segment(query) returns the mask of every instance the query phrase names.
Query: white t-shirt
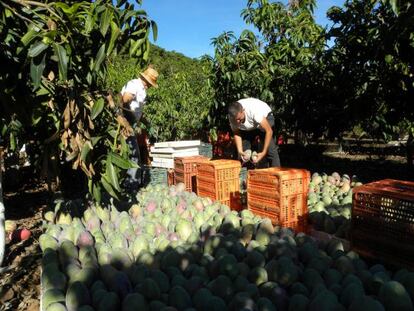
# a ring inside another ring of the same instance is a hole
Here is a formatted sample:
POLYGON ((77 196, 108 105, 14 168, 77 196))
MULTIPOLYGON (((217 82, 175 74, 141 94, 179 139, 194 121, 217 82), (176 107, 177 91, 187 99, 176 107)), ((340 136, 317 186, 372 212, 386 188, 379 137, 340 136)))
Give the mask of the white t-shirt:
POLYGON ((245 113, 245 119, 244 123, 240 123, 239 125, 235 123, 231 122, 230 123, 232 130, 238 129, 248 131, 260 128, 260 124, 263 120, 263 118, 266 118, 271 111, 271 109, 268 104, 258 99, 254 98, 246 98, 237 101, 242 105, 245 113))
POLYGON ((130 102, 130 108, 132 111, 137 121, 139 121, 142 115, 143 111, 143 107, 146 103, 146 91, 141 79, 134 79, 127 82, 127 84, 121 89, 121 95, 124 95, 125 92, 130 93, 134 95, 134 99, 130 102))

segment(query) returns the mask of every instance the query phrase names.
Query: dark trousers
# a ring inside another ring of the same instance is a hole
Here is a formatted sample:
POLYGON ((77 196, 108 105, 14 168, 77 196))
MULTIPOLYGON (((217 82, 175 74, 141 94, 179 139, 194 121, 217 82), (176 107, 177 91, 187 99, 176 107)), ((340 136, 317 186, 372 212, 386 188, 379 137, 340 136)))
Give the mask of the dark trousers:
MULTIPOLYGON (((249 131, 239 131, 242 141, 242 146, 244 151, 248 149, 255 150, 260 153, 263 150, 265 137, 265 132, 262 128, 249 131), (256 139, 259 138, 259 140, 256 139)), ((259 163, 259 166, 279 167, 281 166, 278 151, 278 147, 275 142, 275 135, 274 126, 275 122, 273 114, 270 113, 267 117, 267 121, 268 121, 273 130, 273 136, 270 142, 266 158, 261 161, 264 163, 259 163)))
POLYGON ((131 160, 140 166, 139 168, 131 168, 127 170, 127 174, 125 179, 124 182, 124 187, 129 191, 137 190, 140 184, 141 184, 142 172, 141 168, 140 168, 142 163, 141 162, 140 152, 136 136, 131 136, 126 139, 126 141, 131 151, 130 160, 131 160))

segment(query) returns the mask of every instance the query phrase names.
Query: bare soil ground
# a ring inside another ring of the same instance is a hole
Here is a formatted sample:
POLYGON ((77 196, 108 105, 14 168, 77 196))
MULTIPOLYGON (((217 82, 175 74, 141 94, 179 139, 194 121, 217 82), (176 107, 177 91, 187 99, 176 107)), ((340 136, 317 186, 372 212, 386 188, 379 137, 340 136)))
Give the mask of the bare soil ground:
POLYGON ((8 267, 9 270, 0 275, 0 310, 22 310, 33 311, 40 310, 40 281, 41 251, 38 244, 38 239, 42 232, 42 211, 46 207, 47 197, 46 185, 30 180, 16 191, 4 192, 4 202, 6 209, 6 219, 14 220, 17 224, 17 228, 26 228, 31 231, 31 235, 29 239, 22 241, 11 241, 7 238, 3 267, 8 267))

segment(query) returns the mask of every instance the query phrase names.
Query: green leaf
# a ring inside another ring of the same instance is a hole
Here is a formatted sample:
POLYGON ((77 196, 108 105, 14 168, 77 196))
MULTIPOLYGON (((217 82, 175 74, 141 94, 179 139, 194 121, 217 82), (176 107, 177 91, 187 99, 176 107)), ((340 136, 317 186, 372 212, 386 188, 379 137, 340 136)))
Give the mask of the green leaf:
POLYGON ((113 21, 111 21, 111 36, 106 54, 108 56, 109 56, 113 49, 116 41, 118 39, 120 32, 120 30, 117 24, 113 21))
POLYGON ((36 57, 37 56, 41 53, 46 49, 48 48, 48 45, 42 42, 43 41, 38 41, 31 45, 31 46, 28 52, 28 56, 32 58, 36 57))
POLYGON ((31 60, 30 71, 31 78, 35 88, 36 89, 40 86, 41 78, 46 65, 45 61, 46 55, 44 54, 39 63, 35 63, 35 58, 32 58, 31 60))
POLYGON ((127 13, 123 16, 123 24, 129 24, 128 20, 132 17, 135 17, 136 15, 135 11, 129 10, 130 11, 124 10, 126 11, 123 11, 127 13))
POLYGON ((88 12, 88 14, 86 18, 84 29, 86 34, 89 34, 92 30, 96 21, 97 18, 95 14, 93 14, 90 12, 88 12))
POLYGON ((385 56, 385 60, 387 64, 388 62, 388 64, 392 62, 393 60, 393 56, 389 54, 388 54, 386 55, 385 56))
POLYGON ((85 162, 86 160, 86 158, 90 151, 91 150, 93 149, 92 145, 90 141, 88 141, 82 146, 81 153, 81 160, 85 162))
POLYGON ((62 45, 56 44, 54 44, 54 48, 55 54, 58 60, 59 73, 59 77, 62 81, 66 81, 67 79, 67 73, 68 57, 67 53, 65 49, 62 45))
POLYGON ((392 9, 395 14, 398 15, 399 13, 399 1, 397 0, 391 0, 389 1, 392 9))
POLYGON ((148 39, 146 42, 146 49, 143 56, 143 60, 146 61, 147 61, 149 57, 150 47, 150 43, 148 39))
POLYGON ((92 194, 93 197, 97 203, 100 203, 101 201, 101 190, 99 185, 100 184, 92 181, 94 180, 90 179, 88 181, 88 187, 90 194, 92 194))
POLYGON ((58 8, 62 9, 63 12, 69 16, 69 15, 73 15, 78 11, 79 7, 83 5, 85 3, 80 2, 76 3, 73 5, 69 7, 68 5, 62 2, 57 2, 53 4, 58 8))
POLYGON ((94 120, 102 111, 104 107, 104 99, 102 98, 98 98, 94 103, 92 107, 91 114, 91 119, 94 120))
POLYGON ((34 126, 36 126, 42 119, 42 117, 39 117, 35 118, 37 117, 32 117, 32 121, 31 125, 34 126))
POLYGON ((129 53, 130 56, 135 56, 136 53, 139 47, 145 42, 146 38, 142 38, 135 41, 136 40, 131 40, 131 45, 129 53))
POLYGON ((123 158, 117 154, 111 152, 110 155, 110 159, 113 164, 120 168, 125 169, 134 168, 138 168, 139 166, 134 162, 128 159, 123 158))
POLYGON ((106 191, 113 197, 119 200, 118 196, 117 195, 114 190, 110 184, 107 180, 104 174, 101 179, 101 182, 106 191))
POLYGON ((7 8, 5 8, 5 14, 6 18, 10 18, 10 17, 14 16, 14 12, 11 10, 7 8))
POLYGON ((36 29, 31 28, 20 40, 24 46, 27 46, 36 36, 38 32, 38 31, 34 30, 36 29))
POLYGON ((15 151, 16 149, 16 141, 15 136, 13 132, 10 132, 10 136, 9 134, 10 138, 9 137, 10 141, 10 149, 11 151, 15 151))
POLYGON ((1 135, 4 136, 5 135, 7 131, 7 127, 6 124, 3 124, 1 131, 1 135))
POLYGON ((105 37, 111 22, 113 16, 113 12, 107 8, 103 13, 101 16, 100 21, 100 31, 103 37, 105 37))
POLYGON ((158 29, 157 24, 153 21, 151 21, 151 25, 153 34, 153 40, 156 41, 158 36, 158 29))
POLYGON ((95 146, 102 137, 103 136, 99 136, 97 137, 91 137, 91 140, 92 146, 95 146))
POLYGON ((109 135, 113 138, 115 138, 118 134, 118 132, 114 129, 110 129, 108 132, 109 135))
POLYGON ((103 44, 100 48, 97 54, 95 59, 93 71, 98 71, 102 63, 105 58, 105 44, 103 44))
POLYGON ((40 88, 37 90, 36 95, 39 96, 50 94, 50 90, 49 90, 41 85, 40 84, 40 88))
POLYGON ((124 5, 127 1, 128 0, 117 0, 117 7, 120 7, 124 5))
POLYGON ((118 174, 114 166, 110 160, 110 156, 108 156, 106 162, 106 171, 105 175, 107 176, 113 188, 117 190, 117 191, 121 191, 120 189, 118 177, 118 174))

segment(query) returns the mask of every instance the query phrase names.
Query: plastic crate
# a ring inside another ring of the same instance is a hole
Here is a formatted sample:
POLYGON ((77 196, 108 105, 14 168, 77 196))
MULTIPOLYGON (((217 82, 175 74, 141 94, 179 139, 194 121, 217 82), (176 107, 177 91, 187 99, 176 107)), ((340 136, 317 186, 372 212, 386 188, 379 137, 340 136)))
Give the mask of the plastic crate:
POLYGON ((161 183, 164 184, 168 184, 168 169, 166 168, 162 168, 149 166, 147 165, 143 165, 142 167, 138 169, 141 173, 141 182, 143 186, 152 185, 161 183))
POLYGON ((272 223, 291 228, 298 232, 308 232, 308 226, 307 224, 308 220, 307 196, 310 177, 310 172, 303 169, 279 168, 269 168, 248 171, 247 186, 247 205, 249 210, 260 216, 270 218, 272 223))
POLYGON ((201 142, 199 149, 199 151, 200 155, 204 156, 208 158, 212 158, 213 156, 213 148, 212 144, 208 143, 201 142))
POLYGON ((241 165, 240 161, 236 160, 227 160, 221 159, 219 160, 213 160, 206 162, 197 164, 197 176, 203 180, 207 180, 220 181, 226 180, 239 179, 241 169, 241 165))
POLYGON ((241 166, 240 162, 235 160, 214 160, 206 162, 197 163, 197 175, 196 179, 197 183, 197 195, 211 198, 211 199, 219 201, 223 204, 228 205, 233 210, 241 210, 240 182, 239 178, 240 174, 241 166))
POLYGON ((174 159, 174 173, 175 183, 180 183, 180 182, 184 183, 186 187, 186 191, 192 192, 196 192, 196 182, 195 178, 197 173, 197 163, 202 162, 209 161, 209 158, 202 156, 193 156, 189 157, 178 157, 174 159))
POLYGON ((353 188, 353 203, 351 223, 351 238, 350 240, 352 248, 363 255, 369 257, 381 259, 392 264, 402 265, 414 268, 414 182, 387 179, 353 188))

